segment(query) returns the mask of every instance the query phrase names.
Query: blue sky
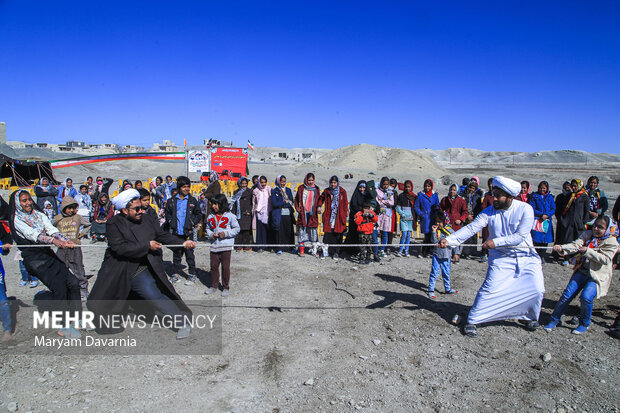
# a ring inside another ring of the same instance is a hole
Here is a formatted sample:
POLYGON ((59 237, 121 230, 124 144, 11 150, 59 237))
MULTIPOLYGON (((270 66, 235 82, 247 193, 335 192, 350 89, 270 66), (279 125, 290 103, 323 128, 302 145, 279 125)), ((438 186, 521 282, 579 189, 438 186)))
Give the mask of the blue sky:
POLYGON ((333 148, 362 142, 409 149, 426 148, 471 147, 487 150, 540 150, 571 149, 619 153, 620 129, 620 5, 617 1, 507 2, 434 2, 156 1, 72 1, 0 0, 0 77, 1 83, 0 120, 7 123, 8 140, 60 142, 76 139, 92 143, 109 142, 147 146, 163 139, 198 144, 211 137, 264 146, 333 148))

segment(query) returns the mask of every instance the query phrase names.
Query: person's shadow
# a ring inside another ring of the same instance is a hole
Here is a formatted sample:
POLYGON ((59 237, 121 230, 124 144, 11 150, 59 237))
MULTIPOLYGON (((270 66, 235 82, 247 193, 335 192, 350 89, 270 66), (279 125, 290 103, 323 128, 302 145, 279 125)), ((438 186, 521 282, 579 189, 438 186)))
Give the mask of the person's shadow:
MULTIPOLYGON (((373 291, 374 294, 383 297, 383 298, 376 302, 367 306, 368 309, 376 309, 388 307, 399 301, 412 305, 406 305, 402 308, 413 310, 423 309, 435 313, 444 319, 447 323, 452 323, 453 316, 457 314, 466 319, 470 307, 461 304, 448 301, 433 301, 426 296, 427 286, 419 282, 399 276, 378 273, 374 275, 388 282, 395 282, 419 291, 423 291, 423 294, 415 293, 404 293, 382 290, 373 291)), ((445 297, 449 295, 442 294, 445 297)))

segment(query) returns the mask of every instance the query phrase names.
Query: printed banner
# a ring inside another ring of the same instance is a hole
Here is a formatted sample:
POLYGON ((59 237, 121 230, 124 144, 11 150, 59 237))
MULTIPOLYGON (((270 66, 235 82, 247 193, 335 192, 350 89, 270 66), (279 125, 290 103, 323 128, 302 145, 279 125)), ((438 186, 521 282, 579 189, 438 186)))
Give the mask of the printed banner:
POLYGON ((188 156, 188 168, 189 172, 210 172, 211 159, 209 151, 189 151, 188 156))
POLYGON ((221 180, 236 180, 241 177, 246 175, 247 169, 248 152, 246 148, 217 147, 211 149, 211 170, 217 172, 221 180))

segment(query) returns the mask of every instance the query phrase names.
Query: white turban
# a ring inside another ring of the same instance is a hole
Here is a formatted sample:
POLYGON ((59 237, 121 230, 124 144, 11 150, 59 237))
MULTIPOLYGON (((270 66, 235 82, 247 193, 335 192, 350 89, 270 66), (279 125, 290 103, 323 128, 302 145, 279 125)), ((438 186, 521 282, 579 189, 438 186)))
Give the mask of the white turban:
POLYGON ((518 196, 521 191, 521 185, 520 183, 509 178, 504 177, 500 176, 495 176, 492 184, 494 188, 496 187, 503 190, 509 195, 514 197, 518 196))
POLYGON ((116 196, 111 199, 111 201, 116 209, 120 211, 121 209, 126 208, 127 204, 131 201, 135 199, 140 198, 140 193, 135 189, 132 188, 125 190, 120 193, 116 196))

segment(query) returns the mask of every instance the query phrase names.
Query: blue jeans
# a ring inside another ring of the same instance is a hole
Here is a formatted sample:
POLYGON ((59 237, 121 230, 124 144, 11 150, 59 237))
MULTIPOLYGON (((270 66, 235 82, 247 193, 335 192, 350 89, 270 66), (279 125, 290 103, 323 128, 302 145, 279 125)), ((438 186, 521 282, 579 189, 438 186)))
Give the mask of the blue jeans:
POLYGON ((410 243, 411 235, 411 231, 403 231, 401 235, 399 252, 402 253, 405 249, 405 247, 407 252, 408 252, 410 247, 408 245, 406 246, 401 244, 408 244, 410 243))
POLYGON ((381 251, 385 251, 388 241, 388 232, 386 231, 381 231, 381 245, 380 249, 381 251))
POLYGON ((7 296, 6 292, 5 275, 4 271, 2 267, 2 263, 0 261, 0 319, 4 332, 12 332, 12 323, 10 307, 10 303, 7 296))
POLYGON ((38 281, 38 278, 33 276, 29 274, 22 260, 19 261, 19 266, 21 274, 22 281, 27 282, 34 281, 38 281))
POLYGON ((443 277, 444 287, 446 292, 451 290, 450 281, 450 276, 451 264, 449 258, 442 259, 438 259, 434 254, 432 260, 432 267, 431 272, 429 278, 429 286, 428 291, 434 291, 437 278, 441 272, 443 277))
POLYGON ((377 255, 378 253, 378 245, 377 247, 378 241, 378 233, 377 229, 374 229, 372 235, 373 250, 374 254, 377 255))
POLYGON ((597 285, 591 277, 587 276, 580 272, 576 272, 571 278, 567 286, 555 307, 550 319, 557 323, 574 297, 581 291, 580 302, 581 300, 580 324, 586 327, 590 325, 591 318, 593 307, 593 300, 596 296, 597 292, 597 285))

